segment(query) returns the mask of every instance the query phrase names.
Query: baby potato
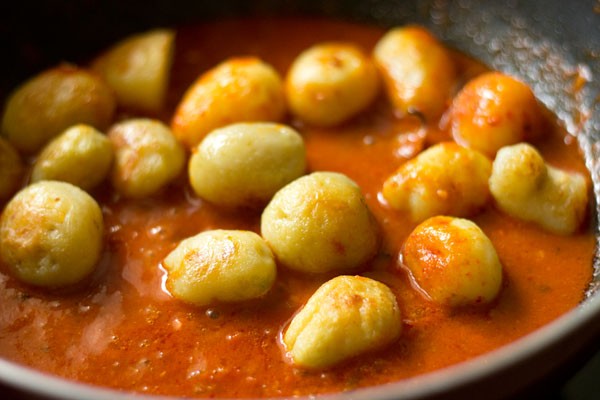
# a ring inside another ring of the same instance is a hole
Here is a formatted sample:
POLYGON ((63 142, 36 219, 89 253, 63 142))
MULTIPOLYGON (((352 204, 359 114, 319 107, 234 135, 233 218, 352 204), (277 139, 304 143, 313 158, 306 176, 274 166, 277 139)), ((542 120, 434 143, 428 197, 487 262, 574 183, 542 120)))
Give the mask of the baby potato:
POLYGON ((102 76, 115 93, 118 103, 123 106, 145 111, 151 111, 155 112, 161 109, 164 103, 169 80, 173 54, 175 32, 168 29, 158 29, 129 37, 116 44, 99 57, 93 63, 92 68, 102 76))
POLYGON ((0 137, 0 202, 8 199, 17 191, 24 173, 24 166, 19 154, 9 142, 0 137))
POLYGON ((417 26, 406 26, 392 29, 379 40, 374 49, 374 59, 383 77, 388 96, 395 109, 404 114, 418 112, 429 120, 439 118, 445 110, 449 102, 456 80, 456 68, 446 48, 425 28, 417 26))
POLYGON ((498 152, 493 164, 492 172, 489 182, 491 193, 498 207, 504 212, 519 219, 533 222, 551 232, 564 235, 572 234, 580 227, 584 220, 586 213, 588 201, 588 188, 585 178, 580 174, 563 171, 546 164, 543 158, 535 148, 528 144, 522 143, 516 145, 503 147, 498 152))
POLYGON ((291 269, 305 272, 318 273, 335 270, 356 268, 374 256, 377 251, 379 243, 378 227, 356 183, 342 174, 331 172, 316 172, 297 179, 278 191, 262 213, 261 220, 261 232, 282 265, 291 269))
POLYGON ((189 176, 191 185, 197 195, 213 203, 231 207, 247 207, 262 206, 268 202, 275 193, 286 184, 303 175, 305 168, 305 151, 303 139, 294 129, 281 124, 256 122, 234 124, 215 130, 208 134, 194 151, 189 162, 189 176))
POLYGON ((316 45, 302 52, 294 61, 286 77, 285 86, 288 103, 291 110, 296 116, 312 125, 326 127, 340 124, 364 109, 372 102, 378 93, 379 83, 378 72, 373 62, 365 55, 361 49, 352 44, 331 42, 316 45))
POLYGON ((108 132, 108 136, 112 143, 115 153, 115 160, 112 167, 111 180, 117 191, 126 197, 135 198, 141 198, 155 193, 178 176, 184 167, 185 159, 185 151, 177 141, 169 128, 159 121, 148 119, 132 119, 114 125, 108 132))
POLYGON ((470 215, 476 212, 485 205, 490 196, 488 182, 491 172, 491 160, 475 150, 464 148, 452 142, 443 142, 427 149, 414 158, 401 165, 396 172, 385 181, 382 192, 384 198, 393 209, 408 211, 415 222, 420 222, 432 216, 445 214, 462 217, 470 215))
POLYGON ((284 90, 282 80, 276 71, 269 65, 258 58, 250 57, 229 59, 203 74, 198 79, 186 92, 176 110, 173 118, 171 127, 178 140, 190 148, 194 147, 212 130, 237 122, 280 121, 284 116, 286 111, 284 90))
POLYGON ((88 124, 100 129, 106 128, 112 120, 116 102, 113 92, 99 76, 80 68, 65 65, 48 70, 34 77, 16 89, 8 99, 2 121, 2 134, 21 152, 30 154, 36 152, 50 140, 71 126, 80 123, 88 124))
POLYGON ((166 283, 167 288, 173 296, 185 302, 203 306, 216 302, 239 302, 261 297, 269 291, 276 279, 276 267, 273 255, 265 241, 253 231, 213 230, 204 232, 182 241, 163 261, 163 265, 168 273, 166 283))
POLYGON ((0 219, 0 255, 15 277, 24 282, 35 286, 46 287, 61 287, 77 283, 92 272, 99 260, 103 241, 103 217, 100 207, 92 197, 77 187, 68 183, 53 181, 43 181, 33 184, 18 192, 7 205, 0 219))
POLYGON ((375 280, 358 276, 338 276, 323 284, 310 298, 306 304, 293 318, 283 337, 283 342, 290 357, 295 365, 307 368, 325 368, 362 353, 383 347, 390 344, 400 336, 402 327, 400 311, 395 296, 387 286, 375 280))
POLYGON ((437 216, 428 219, 416 227, 406 240, 402 252, 402 259, 414 282, 431 301, 441 305, 452 307, 482 304, 491 302, 499 293, 502 283, 502 268, 493 244, 481 229, 474 223, 465 219, 443 216, 437 216))
POLYGON ((454 140, 461 145, 478 150, 492 158, 501 147, 535 139, 540 135, 543 124, 543 119, 540 107, 531 89, 524 83, 510 76, 497 72, 490 72, 479 76, 467 83, 454 99, 450 111, 450 128, 454 140))
POLYGON ((34 163, 30 181, 35 182, 42 180, 55 180, 67 182, 89 191, 103 181, 109 173, 113 157, 113 149, 110 141, 106 136, 89 125, 79 124, 70 128, 47 144, 34 163))

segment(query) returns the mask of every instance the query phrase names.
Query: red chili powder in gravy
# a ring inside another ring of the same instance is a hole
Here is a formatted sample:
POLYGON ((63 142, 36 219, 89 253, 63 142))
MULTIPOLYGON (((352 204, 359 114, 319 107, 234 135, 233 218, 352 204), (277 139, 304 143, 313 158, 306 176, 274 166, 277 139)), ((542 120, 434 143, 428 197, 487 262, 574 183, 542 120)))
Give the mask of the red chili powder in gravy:
MULTIPOLYGON (((417 118, 398 119, 383 96, 367 111, 349 123, 334 129, 311 129, 293 120, 286 121, 304 134, 309 170, 342 171, 359 184, 385 236, 380 254, 359 272, 388 284, 396 295, 402 312, 404 329, 399 340, 381 351, 364 355, 323 371, 305 371, 287 363, 278 342, 281 330, 317 287, 332 276, 299 274, 280 269, 275 287, 263 299, 235 305, 198 308, 175 300, 163 288, 164 271, 160 267, 161 260, 183 239, 211 228, 258 230, 261 211, 225 211, 194 197, 184 177, 154 197, 135 201, 125 200, 111 193, 108 185, 93 193, 103 207, 106 242, 103 258, 93 277, 81 287, 62 292, 48 292, 24 286, 6 274, 0 272, 0 356, 66 378, 101 386, 161 395, 212 397, 248 397, 301 395, 342 391, 404 379, 464 361, 506 344, 551 321, 580 303, 592 276, 593 235, 587 226, 584 232, 565 237, 547 233, 533 225, 505 216, 491 204, 473 219, 493 241, 504 269, 504 285, 496 302, 488 308, 447 311, 425 300, 411 285, 405 271, 398 267, 398 254, 405 238, 415 226, 403 213, 390 210, 379 202, 378 194, 385 179, 403 162, 432 143, 449 137, 434 124, 422 128, 417 118)), ((316 43, 330 40, 355 42, 370 51, 384 32, 381 28, 324 20, 280 19, 223 21, 179 29, 168 106, 161 116, 167 124, 182 94, 198 75, 230 56, 257 55, 284 74, 298 53, 316 43)), ((575 139, 553 122, 542 142, 535 143, 549 164, 588 175, 575 139)), ((484 66, 455 53, 463 81, 485 70, 484 66)))

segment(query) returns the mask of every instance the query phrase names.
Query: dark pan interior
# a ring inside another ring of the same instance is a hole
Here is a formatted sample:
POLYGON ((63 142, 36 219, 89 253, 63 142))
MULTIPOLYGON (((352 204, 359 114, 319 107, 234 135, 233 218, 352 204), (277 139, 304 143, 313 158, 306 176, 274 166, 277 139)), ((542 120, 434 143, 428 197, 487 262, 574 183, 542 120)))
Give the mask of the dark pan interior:
MULTIPOLYGON (((17 0, 0 3, 0 48, 4 51, 0 68, 0 101, 4 99, 16 85, 34 73, 63 61, 83 62, 103 48, 128 34, 160 26, 174 26, 234 15, 319 15, 375 24, 386 27, 410 23, 424 24, 450 45, 482 60, 492 67, 518 76, 531 85, 539 99, 562 119, 570 133, 578 137, 594 182, 595 203, 590 213, 594 229, 598 232, 600 186, 600 1, 524 0, 434 0, 412 1, 390 0, 304 0, 300 1, 278 0, 239 1, 235 0, 195 1, 158 0, 150 1, 83 0, 79 1, 17 0)), ((595 340, 600 333, 598 314, 594 320, 587 314, 585 324, 575 320, 572 326, 588 328, 588 333, 580 337, 582 342, 595 340)), ((592 307, 600 311, 597 289, 600 284, 600 263, 596 253, 595 278, 588 293, 592 307)), ((491 380, 483 378, 467 392, 454 388, 459 395, 482 393, 491 380)), ((396 398, 387 393, 374 392, 358 398, 396 398)), ((507 375, 508 367, 504 366, 504 379, 514 379, 515 374, 507 375)), ((455 385, 470 385, 468 378, 455 385)), ((431 391, 427 397, 445 396, 431 391)), ((565 353, 576 352, 564 344, 565 353)), ((521 359, 521 370, 525 372, 526 363, 521 359)))

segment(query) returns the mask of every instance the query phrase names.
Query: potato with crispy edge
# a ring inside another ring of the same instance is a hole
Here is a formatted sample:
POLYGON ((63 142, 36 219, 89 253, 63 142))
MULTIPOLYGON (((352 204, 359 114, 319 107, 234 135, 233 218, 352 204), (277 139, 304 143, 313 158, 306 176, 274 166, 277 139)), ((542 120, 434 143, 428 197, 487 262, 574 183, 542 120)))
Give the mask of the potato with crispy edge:
POLYGON ((100 207, 93 198, 84 191, 69 183, 53 181, 41 181, 25 188, 15 195, 5 208, 0 219, 0 255, 10 270, 19 280, 32 285, 51 288, 72 285, 82 280, 92 272, 99 261, 103 244, 103 217, 100 207))
POLYGON ((384 199, 392 208, 408 212, 416 223, 436 215, 444 214, 462 217, 472 215, 482 208, 488 201, 490 197, 488 182, 491 172, 491 161, 485 156, 475 150, 462 147, 452 142, 443 142, 427 149, 414 158, 401 165, 396 172, 385 181, 382 192, 384 199))
POLYGON ((522 143, 516 145, 503 147, 498 152, 493 164, 492 174, 489 181, 491 193, 500 209, 511 216, 535 223, 548 231, 564 235, 572 234, 583 224, 586 214, 589 194, 586 179, 580 174, 567 172, 546 164, 540 153, 532 145, 522 143))
POLYGON ((280 124, 279 123, 238 123, 214 130, 205 137, 198 147, 193 150, 188 169, 191 186, 197 195, 215 204, 230 207, 251 207, 264 206, 280 188, 304 174, 306 164, 304 143, 301 135, 292 128, 280 124))
POLYGON ((103 181, 109 173, 113 158, 113 148, 107 136, 88 125, 80 124, 68 129, 47 144, 34 162, 31 177, 32 182, 43 180, 56 180, 71 183, 85 190, 92 189, 103 181))
POLYGON ((290 269, 306 272, 319 273, 335 270, 354 269, 371 259, 377 253, 379 242, 379 234, 378 227, 356 183, 343 174, 331 172, 316 172, 297 179, 278 191, 264 210, 261 217, 261 233, 272 249, 280 263, 290 269))
POLYGON ((494 300, 499 293, 502 283, 502 267, 493 244, 481 229, 474 223, 465 219, 443 216, 436 216, 425 221, 416 227, 407 238, 402 249, 402 261, 416 284, 428 298, 434 302, 445 306, 454 307, 485 304, 494 300))
POLYGON ((24 171, 24 164, 19 154, 13 146, 7 141, 0 136, 0 203, 10 198, 18 189, 23 177, 24 171))
POLYGON ((375 280, 359 276, 338 276, 323 284, 310 298, 304 307, 295 315, 283 336, 283 342, 290 358, 295 365, 307 368, 324 368, 329 367, 351 357, 389 345, 400 336, 402 328, 401 314, 394 294, 387 286, 375 280))
POLYGON ((453 61, 446 48, 425 28, 418 26, 406 26, 391 29, 379 40, 374 49, 373 54, 376 63, 383 77, 387 93, 395 109, 403 114, 418 112, 428 120, 433 120, 440 117, 449 104, 456 81, 456 69, 453 61))
POLYGON ((21 152, 29 154, 36 152, 50 140, 71 126, 80 123, 88 124, 100 129, 106 128, 112 121, 116 103, 115 97, 112 91, 100 77, 84 69, 68 65, 64 65, 59 67, 47 70, 29 80, 17 88, 11 95, 7 101, 2 121, 2 134, 21 152))
POLYGON ((449 115, 449 122, 452 136, 456 142, 464 146, 478 150, 492 158, 501 147, 527 141, 536 140, 543 132, 543 117, 540 106, 531 89, 526 84, 515 78, 498 72, 489 72, 475 78, 466 84, 453 100, 449 115))
POLYGON ((164 104, 170 76, 170 69, 172 65, 175 31, 167 29, 157 29, 150 31, 130 36, 119 42, 95 59, 92 65, 92 69, 100 74, 114 91, 119 105, 139 110, 155 112, 160 110, 164 104))
POLYGON ((178 140, 190 148, 195 146, 212 130, 237 122, 279 122, 284 116, 286 111, 285 96, 282 80, 274 68, 260 59, 253 57, 240 57, 229 59, 201 75, 185 93, 174 114, 171 125, 173 131, 178 140))
POLYGON ((108 136, 114 147, 115 155, 111 175, 111 181, 116 190, 125 197, 140 198, 154 194, 178 176, 184 167, 185 159, 185 151, 177 141, 168 127, 158 120, 146 119, 130 119, 114 125, 108 132, 108 136))
POLYGON ((295 59, 287 74, 285 82, 286 95, 291 112, 304 121, 312 125, 325 127, 334 126, 343 122, 365 109, 376 97, 379 87, 379 79, 377 70, 373 62, 360 48, 353 44, 341 42, 328 42, 315 45, 304 51, 295 59))
POLYGON ((164 260, 162 264, 167 272, 166 287, 172 295, 183 301, 204 307, 216 302, 233 303, 258 298, 266 294, 272 286, 276 277, 276 267, 273 255, 265 241, 254 232, 230 230, 213 230, 204 232, 182 241, 164 260))

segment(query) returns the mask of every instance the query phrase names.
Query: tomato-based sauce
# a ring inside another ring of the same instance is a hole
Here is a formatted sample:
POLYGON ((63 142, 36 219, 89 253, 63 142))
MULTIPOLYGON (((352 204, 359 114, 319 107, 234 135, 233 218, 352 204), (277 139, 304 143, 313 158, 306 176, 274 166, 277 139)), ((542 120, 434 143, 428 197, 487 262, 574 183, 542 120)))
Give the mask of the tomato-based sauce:
MULTIPOLYGON (((382 95, 369 109, 344 125, 329 129, 314 129, 290 118, 286 121, 302 134, 306 143, 308 171, 340 171, 358 183, 382 231, 383 242, 379 255, 357 271, 344 272, 372 277, 388 285, 397 297, 403 320, 403 331, 399 339, 385 349, 356 357, 326 370, 312 371, 295 367, 285 358, 280 341, 281 331, 313 292, 333 275, 311 275, 279 269, 276 284, 264 298, 234 305, 190 306, 170 296, 164 288, 165 272, 160 262, 183 239, 209 229, 248 229, 259 233, 260 211, 227 211, 195 197, 184 175, 157 195, 141 200, 126 200, 113 193, 108 183, 93 192, 104 213, 106 243, 102 259, 93 276, 77 287, 59 291, 45 291, 25 286, 9 275, 5 266, 0 269, 0 356, 55 375, 95 385, 161 395, 212 397, 247 397, 286 396, 336 392, 405 379, 467 360, 516 340, 569 311, 580 303, 592 278, 593 234, 587 225, 574 235, 559 236, 503 214, 490 202, 483 211, 472 218, 492 240, 503 267, 504 283, 496 302, 483 308, 449 310, 432 304, 413 287, 398 259, 404 240, 416 225, 405 213, 389 209, 379 195, 384 181, 403 163, 433 143, 450 139, 436 121, 424 126, 418 117, 398 118, 382 95)), ((384 32, 381 28, 324 20, 293 19, 259 20, 222 21, 178 29, 168 106, 159 115, 167 124, 185 89, 202 73, 230 56, 255 55, 274 66, 283 76, 299 52, 321 41, 351 41, 370 51, 384 32)), ((551 123, 541 142, 534 144, 549 164, 588 175, 576 141, 557 123, 551 123)), ((461 76, 460 83, 485 70, 482 65, 454 52, 461 76)))

